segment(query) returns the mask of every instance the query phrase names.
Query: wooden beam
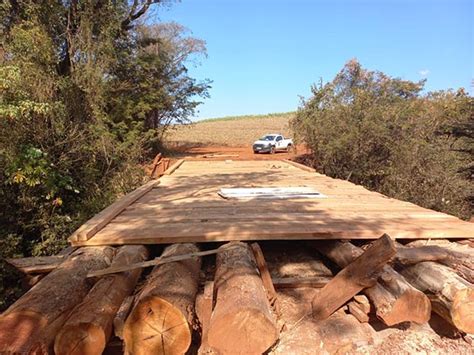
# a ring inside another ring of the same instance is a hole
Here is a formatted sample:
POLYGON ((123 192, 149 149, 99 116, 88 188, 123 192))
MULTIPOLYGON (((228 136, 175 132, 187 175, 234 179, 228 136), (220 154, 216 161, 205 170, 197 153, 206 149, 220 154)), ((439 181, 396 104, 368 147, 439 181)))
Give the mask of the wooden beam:
POLYGON ((115 266, 105 269, 92 272, 87 275, 88 278, 102 276, 110 274, 128 271, 135 269, 161 265, 174 262, 181 261, 198 257, 210 255, 219 253, 228 248, 230 249, 236 247, 231 243, 222 248, 214 249, 206 251, 195 252, 179 255, 168 256, 165 254, 158 258, 153 260, 142 262, 124 266, 115 266))
POLYGON ((284 159, 283 161, 302 170, 310 172, 316 172, 316 169, 313 168, 305 165, 288 159, 284 159))
POLYGON ((172 165, 165 170, 163 174, 166 175, 171 175, 174 171, 180 167, 185 160, 186 159, 181 159, 177 161, 172 165))
MULTIPOLYGON (((363 293, 367 295, 374 305, 377 317, 389 326, 409 321, 421 324, 429 320, 431 312, 431 306, 427 296, 412 286, 398 273, 389 265, 385 265, 376 284, 374 286, 364 289, 363 293)), ((324 242, 316 242, 312 244, 320 252, 342 268, 347 266, 351 261, 363 254, 363 249, 356 247, 351 242, 329 241, 324 242)))
POLYGON ((124 209, 147 193, 152 189, 159 184, 159 180, 152 180, 121 198, 87 221, 72 234, 69 238, 70 243, 81 241, 83 242, 88 240, 93 237, 96 233, 106 226, 111 220, 121 213, 124 209))
POLYGON ((334 312, 355 295, 365 288, 372 286, 376 283, 378 275, 381 271, 383 267, 396 253, 396 249, 394 243, 388 235, 384 235, 374 242, 363 254, 358 257, 343 269, 325 286, 321 290, 314 298, 312 302, 313 316, 316 320, 323 320, 327 318, 334 312))
POLYGON ((262 251, 258 243, 253 243, 250 245, 252 250, 263 282, 270 304, 274 305, 277 300, 277 294, 274 287, 271 276, 269 271, 262 251))
POLYGON ((203 293, 199 294, 196 299, 196 314, 199 320, 201 328, 201 342, 198 354, 205 354, 212 353, 209 346, 208 342, 208 338, 209 326, 213 308, 214 300, 214 281, 209 281, 205 283, 203 293))
POLYGON ((272 279, 273 284, 275 288, 279 289, 286 288, 300 288, 304 287, 315 288, 321 288, 325 286, 330 280, 331 282, 332 277, 326 276, 319 276, 317 277, 309 277, 305 278, 295 277, 273 278, 272 279))

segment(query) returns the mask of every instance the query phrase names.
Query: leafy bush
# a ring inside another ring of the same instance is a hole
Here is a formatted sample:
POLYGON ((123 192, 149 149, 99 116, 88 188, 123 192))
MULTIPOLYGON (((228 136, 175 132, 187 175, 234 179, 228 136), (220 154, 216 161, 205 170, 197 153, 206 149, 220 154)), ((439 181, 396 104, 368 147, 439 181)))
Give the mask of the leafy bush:
MULTIPOLYGON (((79 225, 123 194, 144 182, 144 174, 140 165, 157 153, 162 133, 172 122, 185 122, 199 103, 198 98, 207 96, 209 81, 198 82, 187 75, 186 61, 196 55, 206 54, 204 43, 186 35, 185 29, 177 24, 147 26, 138 21, 156 2, 99 2, 95 1, 69 2, 6 1, 0 4, 0 27, 2 42, 0 48, 0 203, 0 257, 57 254, 66 244, 67 238, 79 225)), ((5 307, 19 294, 18 275, 4 264, 0 264, 0 310, 5 307)))
POLYGON ((467 141, 449 132, 446 127, 465 125, 473 121, 472 110, 473 99, 463 90, 422 93, 425 81, 413 82, 390 77, 380 72, 364 70, 356 60, 350 60, 332 82, 313 86, 311 99, 304 101, 291 125, 299 140, 308 144, 312 151, 316 168, 332 177, 347 179, 390 196, 410 201, 429 208, 468 218, 472 215, 472 207, 468 200, 472 193, 472 177, 461 174, 462 170, 472 162, 472 155, 462 154, 459 150, 466 150, 468 145, 472 146, 472 141, 467 141))

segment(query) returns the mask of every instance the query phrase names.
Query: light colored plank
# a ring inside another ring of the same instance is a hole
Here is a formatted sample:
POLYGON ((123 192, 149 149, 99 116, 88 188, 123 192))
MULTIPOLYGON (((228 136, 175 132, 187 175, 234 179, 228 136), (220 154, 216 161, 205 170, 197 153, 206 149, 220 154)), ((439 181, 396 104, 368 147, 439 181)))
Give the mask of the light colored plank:
POLYGON ((93 217, 86 222, 81 226, 70 236, 69 242, 86 241, 93 236, 104 227, 127 207, 145 194, 149 192, 151 189, 159 184, 159 180, 152 180, 121 198, 93 217))

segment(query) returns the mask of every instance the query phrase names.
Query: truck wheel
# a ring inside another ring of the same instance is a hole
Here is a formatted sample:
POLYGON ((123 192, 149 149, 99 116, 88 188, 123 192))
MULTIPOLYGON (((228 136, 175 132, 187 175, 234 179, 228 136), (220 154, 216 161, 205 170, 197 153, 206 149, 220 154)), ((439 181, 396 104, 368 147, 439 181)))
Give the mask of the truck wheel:
POLYGON ((289 153, 293 150, 293 148, 291 144, 290 143, 287 147, 286 151, 289 153))
POLYGON ((273 145, 270 150, 270 154, 274 154, 275 152, 275 148, 273 145))

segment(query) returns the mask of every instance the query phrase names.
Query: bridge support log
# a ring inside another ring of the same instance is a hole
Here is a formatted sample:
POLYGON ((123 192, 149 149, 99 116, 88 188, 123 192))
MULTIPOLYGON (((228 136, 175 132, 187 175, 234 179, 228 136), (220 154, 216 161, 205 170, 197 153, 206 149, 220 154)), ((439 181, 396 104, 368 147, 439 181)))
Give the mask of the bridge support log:
POLYGON ((262 354, 278 339, 278 332, 275 318, 271 311, 271 309, 262 280, 258 273, 256 263, 252 251, 246 243, 229 243, 222 247, 223 251, 217 254, 216 261, 216 270, 214 282, 216 293, 216 299, 210 322, 207 338, 209 346, 222 353, 233 353, 238 349, 241 354, 262 354), (232 248, 224 249, 231 244, 232 248))
POLYGON ((85 247, 77 250, 11 306, 8 310, 0 316, 0 353, 51 353, 55 336, 61 328, 74 307, 82 301, 93 285, 85 278, 88 272, 104 268, 110 265, 115 250, 110 247, 85 247))
MULTIPOLYGON (((190 348, 194 321, 194 307, 196 295, 198 290, 199 276, 201 265, 201 257, 195 257, 189 259, 160 265, 155 267, 147 279, 142 291, 137 297, 136 303, 125 323, 123 334, 126 354, 144 355, 149 354, 184 354, 190 348)), ((162 257, 168 257, 198 252, 198 248, 195 244, 188 243, 184 244, 173 244, 164 250, 162 257)))
MULTIPOLYGON (((141 274, 142 269, 135 269, 128 272, 113 274, 103 277, 97 282, 82 302, 75 307, 65 324, 55 339, 54 350, 56 355, 66 354, 70 355, 93 354, 101 355, 112 334, 113 320, 124 299, 132 293, 141 274)), ((111 266, 122 266, 146 260, 148 255, 147 249, 140 245, 127 245, 119 248, 111 266)))
POLYGON ((474 334, 474 286, 470 283, 459 276, 451 269, 443 265, 438 264, 434 262, 421 262, 417 264, 403 268, 401 272, 406 279, 414 286, 421 291, 426 293, 430 299, 435 312, 463 332, 474 334))
MULTIPOLYGON (((370 300, 373 304, 378 318, 382 320, 386 325, 390 326, 408 321, 420 324, 427 322, 429 320, 431 312, 431 305, 428 297, 414 287, 389 265, 385 265, 382 270, 376 283, 371 287, 366 288, 362 291, 370 300)), ((326 241, 316 244, 317 250, 341 267, 345 267, 352 261, 363 254, 363 249, 357 247, 349 242, 329 241, 326 241)))

